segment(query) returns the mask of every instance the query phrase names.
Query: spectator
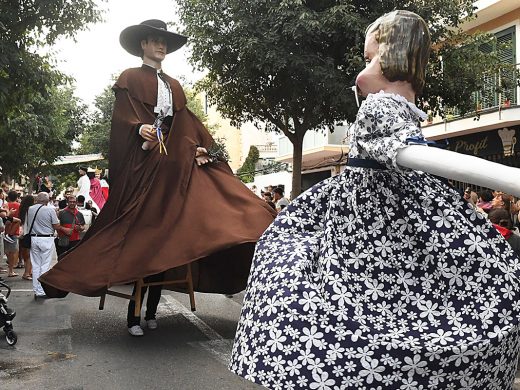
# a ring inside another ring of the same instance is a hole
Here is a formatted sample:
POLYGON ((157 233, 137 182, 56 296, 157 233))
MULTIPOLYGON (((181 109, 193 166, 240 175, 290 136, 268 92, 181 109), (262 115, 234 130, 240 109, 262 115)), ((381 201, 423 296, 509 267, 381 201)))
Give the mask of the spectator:
POLYGON ((98 211, 97 210, 93 205, 92 201, 87 201, 87 202, 84 209, 89 210, 92 212, 92 222, 93 224, 98 215, 98 211))
POLYGON ((476 193, 472 191, 470 187, 467 187, 464 192, 464 196, 463 194, 464 199, 470 203, 474 206, 476 206, 478 199, 478 197, 476 193))
POLYGON ((6 182, 2 182, 0 185, 1 189, 4 193, 5 194, 7 194, 8 193, 10 189, 9 190, 9 186, 6 182))
POLYGON ((96 175, 95 176, 100 182, 102 194, 106 202, 108 200, 109 192, 109 185, 107 181, 104 176, 102 178, 101 173, 103 172, 99 170, 100 171, 96 171, 96 175))
POLYGON ((66 198, 64 199, 60 199, 58 202, 58 210, 62 210, 67 207, 67 200, 66 198))
POLYGON ((90 187, 91 185, 89 177, 87 175, 88 168, 84 166, 80 166, 78 170, 80 177, 77 183, 78 187, 78 191, 76 195, 78 196, 83 195, 86 201, 87 201, 91 199, 90 194, 90 187))
POLYGON ((31 235, 31 241, 30 256, 33 268, 32 280, 33 284, 34 298, 47 298, 41 285, 38 279, 41 275, 49 270, 54 250, 54 230, 60 231, 61 230, 55 209, 48 206, 49 200, 49 195, 45 192, 39 192, 36 197, 34 205, 29 208, 24 226, 24 232, 31 235))
POLYGON ((20 205, 17 201, 18 197, 18 193, 15 191, 9 191, 7 198, 7 205, 8 211, 6 215, 2 215, 3 221, 5 225, 4 240, 4 251, 7 257, 8 269, 7 277, 15 277, 19 275, 14 271, 14 267, 18 264, 18 238, 20 231, 19 209, 20 205))
POLYGON ((19 276, 13 270, 17 263, 18 249, 18 240, 13 240, 10 236, 6 234, 5 229, 8 226, 19 226, 19 219, 8 215, 8 211, 5 209, 0 209, 0 219, 2 219, 2 227, 3 237, 1 238, 3 247, 2 248, 2 255, 1 259, 3 260, 3 254, 7 255, 7 260, 8 270, 0 269, 0 273, 8 273, 7 277, 12 277, 19 276))
POLYGON ((513 197, 510 195, 499 192, 495 198, 491 201, 492 209, 505 209, 510 215, 512 206, 513 201, 513 197))
POLYGON ((492 206, 491 202, 493 199, 493 195, 491 191, 487 190, 484 190, 479 193, 479 199, 476 205, 477 209, 478 210, 486 214, 491 210, 492 206))
POLYGON ((59 212, 58 219, 62 230, 58 233, 58 237, 56 241, 56 246, 58 258, 64 253, 77 245, 80 240, 80 233, 84 230, 85 221, 82 213, 77 209, 77 200, 74 195, 70 195, 67 199, 68 203, 67 207, 59 212))
POLYGON ((85 201, 84 197, 81 195, 77 197, 77 207, 78 209, 82 214, 85 222, 84 229, 80 234, 80 239, 82 239, 94 221, 94 215, 91 209, 87 209, 85 205, 85 201))
MULTIPOLYGON (((4 225, 3 220, 0 216, 0 261, 3 260, 4 256, 3 243, 3 239, 4 225)), ((0 274, 5 273, 7 273, 7 270, 1 267, 0 268, 0 274)), ((0 281, 4 281, 4 280, 0 275, 0 281)))
POLYGON ((516 254, 520 257, 520 237, 512 232, 512 223, 509 212, 503 208, 498 208, 491 210, 488 216, 493 225, 500 233, 506 240, 511 246, 516 254))
POLYGON ((272 200, 271 193, 269 192, 263 192, 262 195, 263 200, 270 206, 272 207, 272 209, 276 211, 276 206, 274 202, 272 200))
MULTIPOLYGON (((29 248, 25 248, 20 245, 19 248, 20 255, 23 262, 24 269, 24 273, 21 278, 27 280, 32 280, 32 265, 30 257, 30 252, 29 248)), ((29 208, 34 205, 34 197, 31 195, 26 195, 22 200, 20 205, 19 212, 20 219, 22 225, 25 225, 29 208)))
POLYGON ((283 209, 289 205, 289 201, 284 197, 284 192, 282 188, 278 187, 273 190, 273 198, 276 208, 277 211, 279 212, 283 209))

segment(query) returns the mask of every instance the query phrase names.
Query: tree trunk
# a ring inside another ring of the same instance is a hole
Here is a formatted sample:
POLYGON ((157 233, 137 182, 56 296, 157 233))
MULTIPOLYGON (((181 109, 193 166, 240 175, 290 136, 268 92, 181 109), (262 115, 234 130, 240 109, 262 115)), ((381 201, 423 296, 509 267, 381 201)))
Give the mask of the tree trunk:
POLYGON ((301 180, 302 172, 302 155, 303 137, 305 133, 301 135, 297 133, 293 141, 293 158, 292 169, 293 167, 292 184, 291 199, 295 199, 302 191, 302 184, 301 180))

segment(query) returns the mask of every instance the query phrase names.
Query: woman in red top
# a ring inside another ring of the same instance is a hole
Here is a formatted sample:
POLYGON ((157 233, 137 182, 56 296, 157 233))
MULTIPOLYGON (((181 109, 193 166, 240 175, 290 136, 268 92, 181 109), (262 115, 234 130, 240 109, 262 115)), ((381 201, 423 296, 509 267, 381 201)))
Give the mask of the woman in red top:
POLYGON ((7 193, 7 213, 9 217, 13 218, 9 225, 6 225, 4 240, 4 251, 7 257, 8 269, 8 277, 15 277, 19 275, 13 271, 14 267, 18 264, 18 238, 20 231, 19 209, 20 205, 17 201, 18 197, 18 193, 12 190, 7 193))

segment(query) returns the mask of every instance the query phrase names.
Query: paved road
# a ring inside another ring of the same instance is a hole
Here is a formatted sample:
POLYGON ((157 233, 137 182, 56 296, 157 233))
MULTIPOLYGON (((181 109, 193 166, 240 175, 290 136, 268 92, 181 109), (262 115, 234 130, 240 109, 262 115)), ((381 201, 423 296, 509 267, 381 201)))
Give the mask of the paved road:
POLYGON ((189 301, 187 295, 164 291, 158 311, 159 329, 152 331, 145 330, 145 336, 140 338, 131 337, 126 331, 126 300, 114 297, 107 297, 104 311, 98 311, 98 299, 72 295, 60 300, 34 301, 30 283, 17 278, 9 279, 14 289, 9 304, 18 311, 13 325, 20 339, 15 347, 8 347, 4 337, 0 338, 0 386, 1 390, 22 389, 61 389, 65 390, 100 389, 262 389, 228 371, 226 366, 240 311, 242 295, 238 295, 231 299, 221 295, 205 294, 196 294, 197 311, 193 313, 188 309, 189 301))
MULTIPOLYGON (((0 390, 58 389, 62 390, 119 389, 172 389, 193 390, 263 389, 227 371, 227 363, 240 311, 243 294, 238 294, 232 300, 221 295, 205 294, 196 294, 197 311, 193 313, 189 310, 189 301, 186 295, 164 291, 158 311, 159 329, 145 332, 145 336, 140 338, 131 337, 126 330, 126 300, 114 297, 107 297, 104 311, 98 311, 98 299, 72 295, 60 300, 34 301, 30 283, 16 278, 8 280, 15 289, 9 303, 18 312, 13 324, 20 339, 15 347, 8 347, 4 337, 0 337, 0 390)), ((514 390, 520 390, 520 372, 515 383, 514 390)))

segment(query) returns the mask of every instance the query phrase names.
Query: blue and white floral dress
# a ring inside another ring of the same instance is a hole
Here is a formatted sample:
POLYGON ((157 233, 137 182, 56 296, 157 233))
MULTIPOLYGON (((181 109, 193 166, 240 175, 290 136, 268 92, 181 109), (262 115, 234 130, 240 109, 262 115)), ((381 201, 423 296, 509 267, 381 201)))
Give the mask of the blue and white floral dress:
POLYGON ((380 93, 368 96, 361 106, 355 123, 351 156, 378 160, 386 169, 349 167, 341 174, 317 184, 297 198, 281 213, 258 242, 231 359, 230 370, 270 389, 284 390, 299 389, 429 390, 440 389, 504 390, 511 389, 517 365, 519 345, 520 261, 502 236, 453 189, 432 175, 398 167, 395 159, 397 150, 405 145, 408 138, 421 135, 419 120, 424 113, 400 96, 380 93))

